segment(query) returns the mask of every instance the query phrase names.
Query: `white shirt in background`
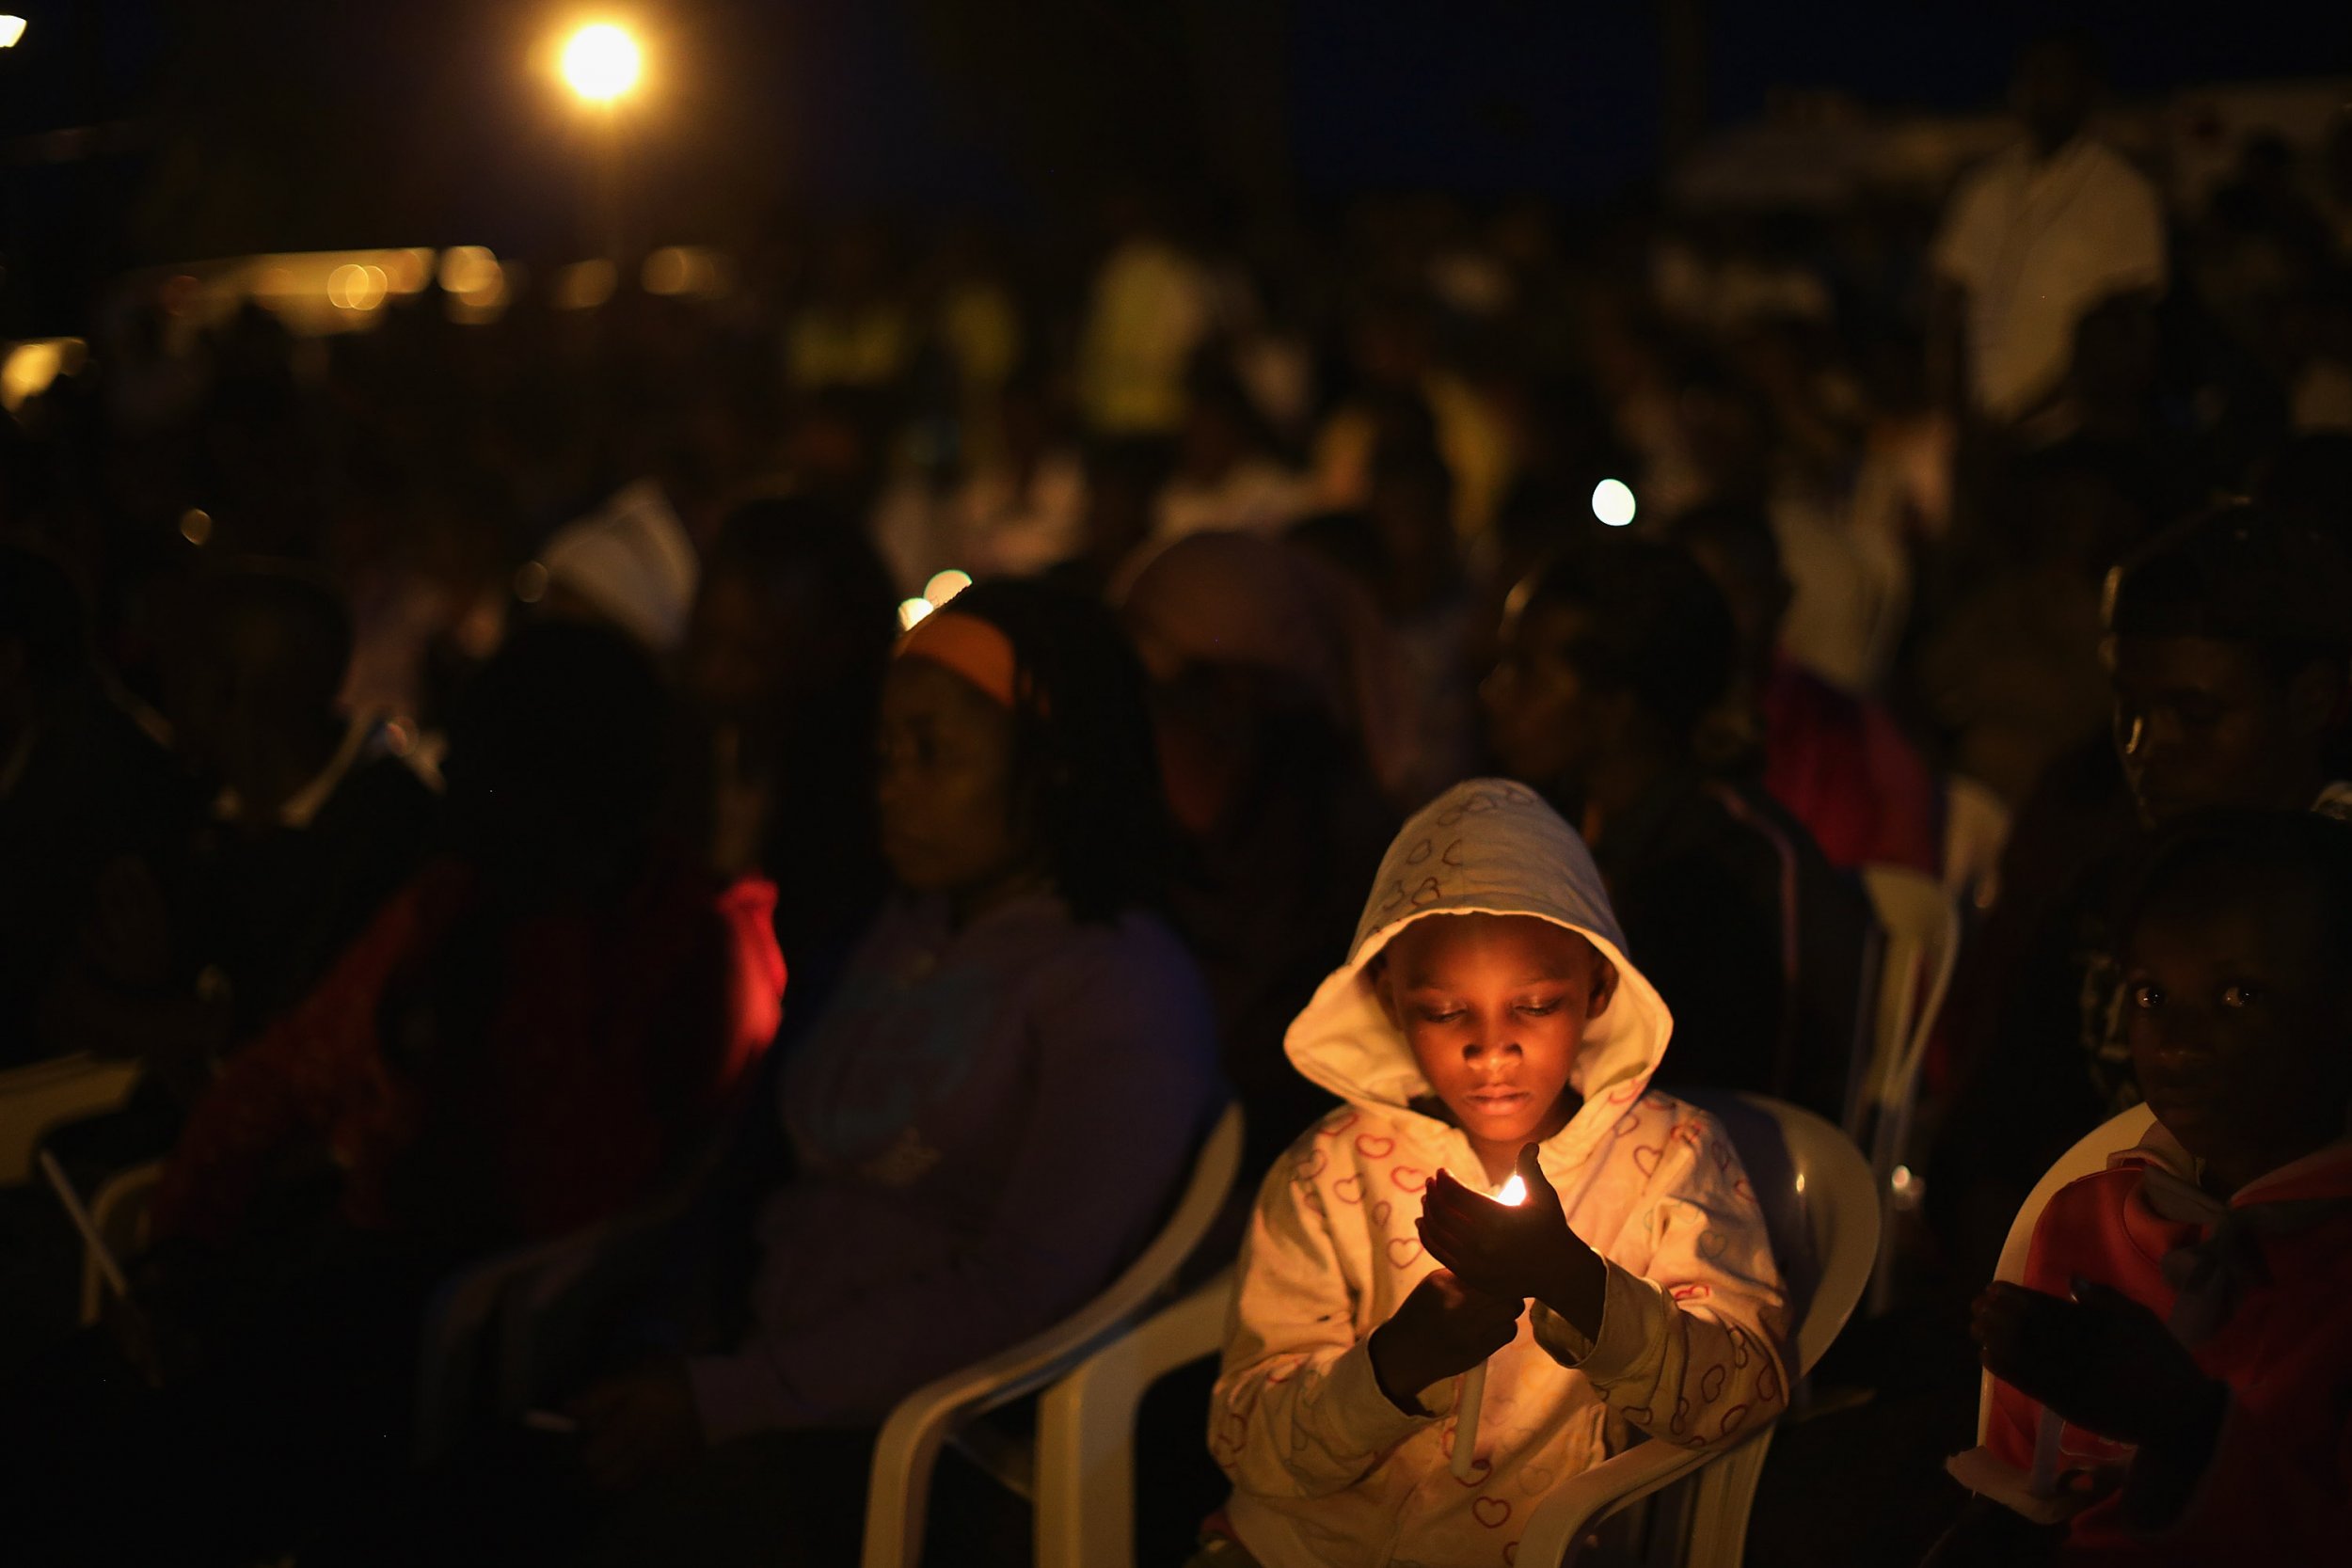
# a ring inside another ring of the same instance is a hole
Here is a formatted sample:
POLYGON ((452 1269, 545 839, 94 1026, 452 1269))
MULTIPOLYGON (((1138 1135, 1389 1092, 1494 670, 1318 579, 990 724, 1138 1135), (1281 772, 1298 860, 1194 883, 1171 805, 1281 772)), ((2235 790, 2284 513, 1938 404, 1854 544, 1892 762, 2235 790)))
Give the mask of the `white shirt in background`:
POLYGON ((1964 178, 1950 202, 1932 252, 1934 271, 1967 291, 1966 325, 1971 400, 1981 413, 2010 422, 2031 411, 2058 387, 2069 369, 2076 323, 2104 300, 2129 292, 2164 289, 2167 270, 2163 216, 2154 186, 2123 158, 2094 140, 2079 136, 2046 160, 2037 162, 2025 143, 1993 158, 1964 178))

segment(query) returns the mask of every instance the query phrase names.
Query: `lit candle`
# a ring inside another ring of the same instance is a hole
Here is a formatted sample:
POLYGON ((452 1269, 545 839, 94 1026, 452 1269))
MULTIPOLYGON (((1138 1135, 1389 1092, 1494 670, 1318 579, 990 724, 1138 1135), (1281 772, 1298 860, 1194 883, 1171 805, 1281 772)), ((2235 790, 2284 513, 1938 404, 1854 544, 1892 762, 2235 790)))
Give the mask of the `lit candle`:
MULTIPOLYGON (((1471 1480, 1479 1421, 1489 1362, 1482 1361, 1465 1374, 1457 1404, 1455 1435, 1450 1468, 1455 1479, 1465 1481, 1471 1480)), ((1493 1197, 1496 1202, 1512 1208, 1520 1205, 1527 1196, 1523 1179, 1515 1172, 1493 1197)))

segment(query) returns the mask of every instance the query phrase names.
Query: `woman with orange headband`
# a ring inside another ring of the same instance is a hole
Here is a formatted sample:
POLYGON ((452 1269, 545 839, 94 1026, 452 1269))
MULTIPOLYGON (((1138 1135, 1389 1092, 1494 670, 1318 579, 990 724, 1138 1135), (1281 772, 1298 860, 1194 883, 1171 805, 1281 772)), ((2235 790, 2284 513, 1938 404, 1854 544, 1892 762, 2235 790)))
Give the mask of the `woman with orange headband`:
POLYGON ((881 699, 878 801, 883 852, 898 890, 781 1080, 781 1115, 799 1169, 759 1212, 749 1330, 729 1345, 596 1386, 574 1402, 585 1462, 603 1483, 628 1492, 599 1540, 615 1560, 672 1563, 853 1560, 866 1449, 839 1429, 872 1430, 911 1389, 1042 1329, 1087 1300, 1152 1233, 1219 1097, 1211 1013, 1196 966, 1157 915, 1165 815, 1139 668, 1114 621, 1099 605, 1035 583, 975 586, 901 641, 881 699))

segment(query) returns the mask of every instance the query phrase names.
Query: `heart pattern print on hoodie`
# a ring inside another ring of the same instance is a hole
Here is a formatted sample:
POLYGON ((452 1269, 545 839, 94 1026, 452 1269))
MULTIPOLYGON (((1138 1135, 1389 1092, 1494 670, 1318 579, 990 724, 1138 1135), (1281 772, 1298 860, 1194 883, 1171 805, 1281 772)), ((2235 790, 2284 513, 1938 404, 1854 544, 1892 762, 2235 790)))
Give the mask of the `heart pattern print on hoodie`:
POLYGON ((1243 1545, 1267 1568, 1348 1563, 1507 1568, 1534 1504, 1549 1488, 1627 1447, 1636 1433, 1693 1448, 1740 1438, 1785 1405, 1784 1299, 1761 1210, 1727 1136, 1708 1115, 1648 1087, 1672 1033, 1669 1011, 1629 956, 1592 858, 1576 833, 1531 790, 1502 780, 1458 784, 1408 821, 1384 860, 1346 963, 1324 983, 1285 1038, 1295 1067, 1345 1102, 1295 1141, 1264 1180, 1246 1242, 1210 1418, 1210 1449, 1236 1488, 1225 1516, 1243 1545), (1521 1321, 1516 1339, 1494 1355, 1467 1481, 1450 1471, 1459 1377, 1421 1391, 1418 1418, 1393 1404, 1375 1378, 1366 1340, 1438 1265, 1416 1234, 1423 1188, 1440 1168, 1484 1192, 1489 1186, 1467 1135, 1434 1108, 1430 1083, 1376 994, 1375 957, 1413 920, 1464 913, 1535 916, 1581 934, 1619 971, 1615 1000, 1587 1026, 1568 1080, 1582 1102, 1539 1153, 1572 1229, 1608 1263, 1601 1320, 1592 1340, 1538 1302, 1521 1321))

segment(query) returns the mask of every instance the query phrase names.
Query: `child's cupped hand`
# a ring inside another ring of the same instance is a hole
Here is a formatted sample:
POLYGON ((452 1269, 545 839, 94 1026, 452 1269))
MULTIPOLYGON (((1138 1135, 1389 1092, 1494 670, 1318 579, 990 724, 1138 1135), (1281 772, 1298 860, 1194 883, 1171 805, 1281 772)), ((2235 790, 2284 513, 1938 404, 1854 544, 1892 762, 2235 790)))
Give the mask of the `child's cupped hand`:
POLYGON ((1974 1303, 1972 1329, 1987 1370, 2058 1413, 2071 1424, 2117 1442, 2149 1446, 2178 1440, 2217 1419, 2218 1388, 2153 1311, 2109 1287, 2076 1279, 2072 1300, 2007 1282, 1994 1282, 1974 1303))
POLYGON ((1410 1408, 1419 1390, 1470 1370, 1512 1341, 1526 1303, 1520 1299, 1479 1291, 1442 1268, 1424 1277, 1372 1336, 1368 1348, 1378 1382, 1393 1402, 1410 1408))
POLYGON ((1606 1266, 1567 1223, 1559 1196, 1542 1173, 1537 1144, 1523 1147, 1516 1167, 1527 1192, 1520 1204, 1508 1207, 1470 1189, 1441 1169, 1425 1189, 1419 1232, 1426 1250, 1463 1280, 1496 1295, 1540 1300, 1588 1333, 1597 1321, 1606 1266))

